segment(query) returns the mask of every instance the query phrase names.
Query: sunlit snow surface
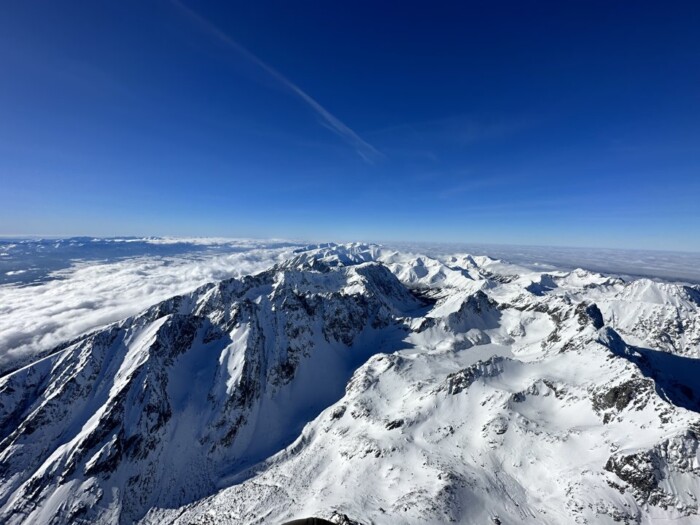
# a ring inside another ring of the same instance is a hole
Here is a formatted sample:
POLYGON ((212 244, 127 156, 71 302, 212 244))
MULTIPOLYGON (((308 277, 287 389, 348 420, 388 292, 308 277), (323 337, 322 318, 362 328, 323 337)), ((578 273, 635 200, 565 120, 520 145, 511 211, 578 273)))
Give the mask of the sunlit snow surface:
MULTIPOLYGON (((188 292, 205 283, 253 273, 269 267, 308 244, 296 241, 213 238, 102 238, 79 237, 63 239, 0 239, 0 373, 22 364, 36 355, 85 332, 134 314, 149 306, 174 295, 188 292)), ((685 253, 471 244, 385 243, 388 248, 434 256, 462 253, 485 255, 540 270, 581 268, 605 273, 635 277, 647 277, 700 283, 700 253, 685 253)))
MULTIPOLYGON (((697 523, 700 486, 700 287, 645 279, 626 280, 581 269, 560 270, 523 260, 517 265, 485 256, 416 245, 394 249, 360 244, 305 247, 297 243, 217 240, 51 240, 55 249, 78 250, 93 242, 98 248, 47 272, 35 264, 31 281, 2 286, 2 335, 11 369, 40 356, 55 343, 95 330, 0 378, 0 523, 124 523, 233 524, 274 523, 310 515, 334 519, 336 523, 551 523, 697 523)), ((617 269, 627 275, 645 273, 647 269, 617 269)), ((21 267, 8 267, 9 278, 16 279, 21 267)))
POLYGON ((446 255, 456 253, 467 253, 483 255, 540 270, 555 269, 571 270, 581 268, 592 271, 622 276, 630 279, 644 277, 700 284, 700 252, 685 252, 607 249, 597 248, 576 248, 562 247, 499 245, 464 243, 445 244, 439 243, 424 243, 418 244, 389 242, 386 246, 400 250, 412 250, 434 256, 446 255))
POLYGON ((44 240, 0 240, 0 372, 23 362, 27 359, 85 332, 132 315, 151 305, 175 295, 191 291, 202 284, 261 271, 291 254, 301 244, 284 241, 269 241, 214 239, 110 239, 73 238, 44 240))

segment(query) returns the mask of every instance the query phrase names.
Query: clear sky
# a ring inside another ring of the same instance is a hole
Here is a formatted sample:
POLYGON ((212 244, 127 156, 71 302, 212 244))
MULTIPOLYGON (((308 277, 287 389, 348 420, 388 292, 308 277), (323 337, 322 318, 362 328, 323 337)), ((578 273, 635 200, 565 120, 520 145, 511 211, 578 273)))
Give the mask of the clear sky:
POLYGON ((97 1, 7 0, 0 15, 0 234, 76 235, 202 235, 306 238, 312 240, 421 240, 700 250, 700 4, 696 1, 481 1, 477 2, 277 1, 216 2, 187 0, 141 0, 97 1))

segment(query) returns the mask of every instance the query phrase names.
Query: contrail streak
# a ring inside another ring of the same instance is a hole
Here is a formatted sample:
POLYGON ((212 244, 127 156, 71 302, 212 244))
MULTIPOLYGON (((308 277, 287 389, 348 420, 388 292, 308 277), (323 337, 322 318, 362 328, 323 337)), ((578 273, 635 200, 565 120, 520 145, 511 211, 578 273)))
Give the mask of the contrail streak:
POLYGON ((327 110, 319 103, 294 83, 237 42, 208 20, 200 15, 178 0, 171 0, 173 4, 186 14, 192 20, 204 30, 221 42, 260 68, 281 85, 308 105, 320 118, 323 125, 337 135, 347 143, 355 148, 356 152, 366 161, 371 163, 375 160, 383 156, 379 151, 360 137, 350 128, 327 110))

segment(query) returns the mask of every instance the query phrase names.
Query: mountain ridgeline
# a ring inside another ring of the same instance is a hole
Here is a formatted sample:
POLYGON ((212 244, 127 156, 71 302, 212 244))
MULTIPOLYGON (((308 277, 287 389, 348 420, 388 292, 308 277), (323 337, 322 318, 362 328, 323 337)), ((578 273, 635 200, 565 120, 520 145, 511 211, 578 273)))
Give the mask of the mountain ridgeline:
POLYGON ((700 290, 696 287, 640 279, 631 282, 586 271, 537 272, 484 257, 463 255, 435 258, 386 250, 376 245, 327 245, 307 249, 259 274, 212 283, 63 345, 51 354, 0 378, 0 521, 6 523, 180 523, 275 523, 312 515, 342 523, 694 523, 700 491, 700 290))

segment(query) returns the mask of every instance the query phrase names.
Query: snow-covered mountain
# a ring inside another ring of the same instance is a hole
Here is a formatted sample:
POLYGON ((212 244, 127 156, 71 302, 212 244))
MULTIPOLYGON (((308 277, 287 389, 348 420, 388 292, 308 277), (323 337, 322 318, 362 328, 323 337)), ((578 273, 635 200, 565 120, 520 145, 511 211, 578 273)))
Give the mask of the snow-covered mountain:
POLYGON ((485 257, 463 255, 435 258, 353 243, 309 248, 259 274, 207 284, 189 294, 171 298, 139 314, 64 344, 46 357, 0 378, 0 523, 278 523, 301 516, 326 517, 338 523, 697 523, 700 488, 700 288, 640 279, 630 282, 581 270, 537 272, 485 257))

